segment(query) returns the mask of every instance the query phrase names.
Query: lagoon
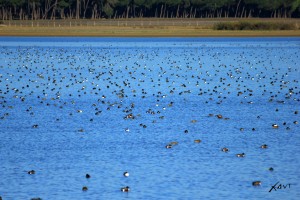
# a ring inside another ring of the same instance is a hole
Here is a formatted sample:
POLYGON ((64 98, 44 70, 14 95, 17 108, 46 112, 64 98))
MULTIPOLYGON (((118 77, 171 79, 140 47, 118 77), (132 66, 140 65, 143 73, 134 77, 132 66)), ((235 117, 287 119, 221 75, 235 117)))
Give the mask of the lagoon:
POLYGON ((37 197, 44 199, 224 199, 299 199, 300 166, 299 143, 300 77, 300 38, 144 38, 26 37, 0 37, 0 196, 4 199, 29 199, 37 197), (285 188, 269 191, 276 182, 291 186, 285 188), (129 185, 130 191, 124 193, 119 189, 129 185), (261 181, 261 186, 252 186, 253 181, 261 181), (229 148, 228 152, 221 152, 222 147, 229 148), (129 177, 122 176, 125 171, 129 172, 129 177), (236 157, 241 153, 245 153, 245 157, 236 157), (36 174, 27 174, 33 169, 36 174), (170 142, 172 148, 165 148, 170 142), (86 173, 92 177, 86 179, 86 173), (82 192, 84 186, 89 189, 82 192), (265 143, 268 148, 261 148, 265 143))

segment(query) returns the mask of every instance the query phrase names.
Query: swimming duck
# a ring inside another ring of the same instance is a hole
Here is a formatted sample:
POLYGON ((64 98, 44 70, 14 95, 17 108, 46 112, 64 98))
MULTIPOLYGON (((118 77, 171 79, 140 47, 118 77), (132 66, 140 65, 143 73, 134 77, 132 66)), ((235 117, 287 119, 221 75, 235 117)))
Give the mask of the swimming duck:
POLYGON ((269 171, 273 171, 274 170, 272 166, 271 168, 270 166, 269 171))
POLYGON ((277 129, 278 128, 280 127, 276 124, 272 124, 272 127, 277 129))
POLYGON ((268 148, 268 145, 264 144, 260 146, 262 147, 260 148, 264 149, 268 148))
POLYGON ((178 145, 178 142, 177 141, 173 141, 168 144, 170 145, 178 145))
POLYGON ((166 145, 167 150, 168 149, 173 147, 171 146, 173 145, 170 144, 166 145))
POLYGON ((83 186, 82 191, 87 191, 89 189, 85 186, 83 186))
POLYGON ((224 117, 220 114, 219 114, 215 116, 219 119, 222 119, 224 117))
POLYGON ((120 191, 125 192, 129 192, 130 190, 129 186, 127 186, 120 189, 122 190, 120 191))
POLYGON ((255 181, 251 183, 253 184, 251 185, 256 186, 260 186, 261 185, 261 181, 255 181))
POLYGON ((201 140, 199 139, 194 140, 195 143, 201 143, 201 140))
POLYGON ((91 177, 89 174, 86 174, 86 177, 87 179, 91 177))
POLYGON ((28 170, 28 174, 32 175, 36 173, 35 172, 34 170, 30 170, 29 172, 28 170))
POLYGON ((236 154, 237 157, 245 157, 245 153, 239 153, 241 154, 236 154))
POLYGON ((221 149, 223 153, 224 152, 228 152, 229 150, 229 149, 225 147, 221 149))
POLYGON ((125 119, 134 119, 134 118, 133 114, 129 113, 131 114, 126 115, 125 119))
POLYGON ((127 171, 123 173, 123 175, 124 177, 128 177, 129 175, 129 171, 128 173, 127 171))

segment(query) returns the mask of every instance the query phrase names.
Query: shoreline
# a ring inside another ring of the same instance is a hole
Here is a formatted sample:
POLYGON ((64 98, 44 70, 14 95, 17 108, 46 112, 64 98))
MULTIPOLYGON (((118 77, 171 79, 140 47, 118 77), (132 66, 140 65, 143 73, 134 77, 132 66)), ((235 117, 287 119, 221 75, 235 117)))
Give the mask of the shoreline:
POLYGON ((296 30, 214 30, 213 25, 219 22, 240 22, 247 21, 254 22, 261 20, 268 22, 274 22, 293 23, 300 24, 300 19, 234 19, 164 19, 138 19, 116 20, 100 20, 96 21, 88 20, 62 20, 48 21, 50 20, 32 21, 17 21, 19 20, 5 21, 6 22, 0 26, 0 37, 10 36, 15 37, 80 37, 300 37, 300 29, 296 30))
POLYGON ((163 30, 159 29, 142 29, 126 28, 128 29, 121 28, 117 28, 103 29, 101 28, 84 30, 82 29, 74 28, 61 30, 44 28, 36 29, 32 30, 28 29, 14 29, 10 28, 5 30, 0 27, 0 37, 60 37, 300 37, 300 30, 269 31, 260 31, 262 30, 248 31, 245 30, 241 31, 220 30, 202 29, 201 30, 195 29, 185 29, 176 27, 175 29, 167 29, 163 30))

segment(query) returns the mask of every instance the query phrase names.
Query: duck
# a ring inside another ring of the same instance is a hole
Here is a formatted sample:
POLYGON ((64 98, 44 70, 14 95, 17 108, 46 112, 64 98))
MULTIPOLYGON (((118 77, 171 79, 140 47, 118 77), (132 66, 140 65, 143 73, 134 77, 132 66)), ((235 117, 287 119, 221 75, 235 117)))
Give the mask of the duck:
POLYGON ((36 124, 31 127, 33 128, 38 128, 38 125, 36 124))
POLYGON ((220 150, 223 152, 229 152, 229 149, 225 147, 224 147, 220 150))
POLYGON ((86 174, 86 177, 87 179, 91 177, 89 174, 86 174))
POLYGON ((194 140, 195 143, 201 143, 201 140, 199 139, 194 140))
POLYGON ((130 190, 129 186, 127 186, 120 189, 122 190, 120 191, 125 192, 129 192, 130 190))
POLYGON ((268 145, 266 144, 264 144, 260 146, 262 147, 260 148, 264 149, 268 148, 268 145))
POLYGON ((168 149, 174 147, 170 144, 166 145, 166 148, 168 149))
POLYGON ((222 119, 224 117, 220 114, 218 114, 215 116, 219 119, 222 119))
POLYGON ((256 186, 260 186, 261 185, 261 181, 255 181, 251 183, 253 184, 251 185, 256 186))
POLYGON ((87 191, 89 189, 85 186, 83 186, 82 189, 82 191, 87 191))
POLYGON ((245 157, 245 153, 239 153, 241 154, 236 154, 237 157, 245 157))
POLYGON ((132 115, 134 114, 129 113, 131 114, 126 115, 125 119, 133 119, 136 118, 132 115))
POLYGON ((123 175, 124 177, 128 177, 129 175, 129 171, 128 173, 127 171, 123 173, 123 175))
POLYGON ((270 166, 269 171, 274 171, 274 169, 275 168, 271 167, 270 166))
POLYGON ((276 129, 280 127, 276 124, 272 124, 272 127, 276 129))
POLYGON ((82 128, 77 131, 79 132, 84 132, 84 128, 83 130, 82 128))
POLYGON ((32 175, 36 173, 35 172, 34 170, 30 170, 29 172, 28 170, 28 174, 32 175))

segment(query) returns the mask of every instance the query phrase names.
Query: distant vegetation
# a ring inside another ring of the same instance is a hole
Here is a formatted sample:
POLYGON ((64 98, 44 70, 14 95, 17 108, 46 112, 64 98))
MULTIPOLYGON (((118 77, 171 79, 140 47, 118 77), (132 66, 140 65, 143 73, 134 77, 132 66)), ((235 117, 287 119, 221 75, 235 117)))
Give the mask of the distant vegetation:
POLYGON ((218 22, 220 23, 216 23, 213 28, 216 30, 295 30, 299 29, 298 25, 295 23, 274 22, 218 22))
POLYGON ((112 18, 136 18, 140 17, 171 18, 244 18, 256 17, 275 18, 296 18, 300 17, 300 0, 0 0, 0 20, 39 20, 48 19, 52 20, 59 19, 89 19, 112 18))

